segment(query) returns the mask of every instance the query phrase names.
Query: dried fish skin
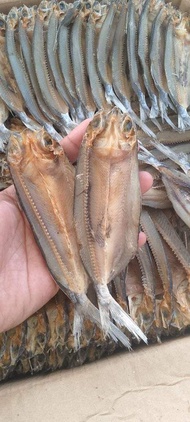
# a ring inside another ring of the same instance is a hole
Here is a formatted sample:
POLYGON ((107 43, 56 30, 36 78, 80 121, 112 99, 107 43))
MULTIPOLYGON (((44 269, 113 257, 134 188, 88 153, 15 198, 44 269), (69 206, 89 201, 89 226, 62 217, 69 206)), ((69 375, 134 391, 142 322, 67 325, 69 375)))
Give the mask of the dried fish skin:
POLYGON ((138 241, 138 233, 141 205, 141 198, 138 171, 137 152, 137 142, 135 129, 129 116, 124 114, 119 109, 115 108, 109 112, 101 111, 97 113, 88 127, 82 143, 77 167, 76 178, 74 213, 78 238, 80 245, 80 253, 85 267, 93 281, 97 294, 103 330, 107 332, 110 325, 109 312, 119 325, 123 325, 137 337, 141 337, 145 342, 146 339, 142 332, 133 325, 129 317, 115 301, 109 292, 107 284, 121 272, 136 253, 138 241))

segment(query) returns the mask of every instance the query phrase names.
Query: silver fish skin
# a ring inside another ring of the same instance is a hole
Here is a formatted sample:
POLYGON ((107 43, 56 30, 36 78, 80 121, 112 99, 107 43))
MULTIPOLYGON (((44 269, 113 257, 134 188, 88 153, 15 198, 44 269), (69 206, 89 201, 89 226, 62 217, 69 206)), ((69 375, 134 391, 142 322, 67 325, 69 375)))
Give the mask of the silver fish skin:
POLYGON ((138 338, 142 338, 146 343, 146 338, 142 332, 116 302, 110 294, 107 285, 114 278, 126 267, 137 251, 138 243, 138 234, 141 205, 141 198, 138 169, 136 132, 131 119, 128 115, 122 113, 117 107, 108 112, 102 111, 98 112, 90 124, 83 139, 77 167, 76 177, 75 194, 74 214, 81 256, 85 267, 93 281, 97 294, 103 330, 107 332, 110 326, 110 314, 117 324, 124 326, 138 338))

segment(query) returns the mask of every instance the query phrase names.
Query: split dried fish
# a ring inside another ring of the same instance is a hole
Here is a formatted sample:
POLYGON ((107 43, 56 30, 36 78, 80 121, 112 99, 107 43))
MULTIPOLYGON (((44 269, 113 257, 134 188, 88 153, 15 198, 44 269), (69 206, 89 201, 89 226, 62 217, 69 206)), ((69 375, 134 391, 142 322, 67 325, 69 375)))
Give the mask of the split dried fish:
MULTIPOLYGON (((37 7, 23 7, 10 11, 8 16, 0 15, 0 114, 1 152, 5 151, 9 139, 9 158, 15 156, 12 165, 12 175, 26 213, 38 238, 40 229, 41 246, 52 274, 70 299, 60 293, 41 310, 19 326, 0 336, 0 379, 6 379, 15 375, 72 366, 100 358, 104 353, 109 354, 123 345, 128 348, 139 338, 161 341, 162 337, 182 333, 190 324, 189 274, 190 270, 189 151, 190 128, 189 109, 189 17, 162 0, 136 0, 111 2, 79 1, 70 4, 45 0, 37 7), (127 128, 132 135, 134 128, 133 123, 137 124, 137 136, 141 149, 138 155, 140 168, 150 171, 154 179, 153 188, 142 197, 141 224, 147 236, 147 244, 137 251, 138 226, 141 207, 138 180, 130 182, 128 191, 123 185, 124 177, 119 177, 121 167, 126 180, 131 179, 126 167, 137 176, 137 140, 131 153, 132 161, 118 158, 127 153, 126 145, 133 146, 123 138, 127 128), (45 134, 42 142, 42 126, 57 141, 75 125, 87 116, 92 116, 103 108, 91 124, 84 139, 77 165, 76 194, 73 199, 74 170, 65 158, 62 149, 45 134), (57 256, 48 243, 44 227, 50 232, 62 258, 68 257, 70 244, 76 262, 67 261, 64 268, 57 264, 57 256), (20 185, 22 172, 39 209, 44 226, 39 226, 35 208, 20 185), (121 222, 132 221, 131 205, 136 202, 135 219, 131 224, 131 242, 125 243, 126 238, 121 222), (59 178, 63 162, 67 164, 63 172, 69 183, 64 193, 59 178), (64 221, 74 236, 68 236, 63 249, 64 236, 60 229, 64 221), (10 113, 17 116, 32 133, 25 129, 10 113), (127 203, 126 197, 135 199, 127 204, 127 213, 121 218, 127 203), (21 152, 24 166, 16 167, 21 152), (73 201, 75 205, 76 235, 73 220, 73 201), (67 266, 76 277, 67 278, 67 266), (116 116, 122 123, 112 129, 116 116), (54 215, 53 225, 49 224, 49 214, 54 215), (66 210, 62 199, 68 193, 66 210), (113 139, 114 134, 120 135, 117 144, 113 139), (114 215, 116 227, 110 219, 110 213, 114 215), (119 210, 118 196, 124 202, 119 210), (41 190, 47 180, 49 188, 41 190), (123 118, 127 111, 126 128, 123 118), (76 273, 82 275, 79 283, 76 273), (111 321, 113 316, 119 328, 111 321), (122 111, 112 110, 115 105, 122 111), (18 151, 14 156, 14 146, 18 151), (39 170, 39 177, 34 176, 39 170)), ((0 190, 9 185, 11 181, 4 155, 0 155, 0 190)))
POLYGON ((141 2, 134 0, 111 3, 98 3, 94 1, 67 4, 63 2, 55 3, 51 1, 43 0, 37 8, 31 7, 13 8, 7 16, 1 15, 0 36, 6 39, 7 53, 10 64, 4 66, 0 96, 13 112, 17 113, 26 125, 35 128, 35 122, 28 120, 31 114, 56 140, 60 140, 57 131, 70 131, 74 125, 88 116, 92 117, 98 109, 116 105, 124 112, 128 112, 140 128, 151 137, 155 139, 155 125, 161 131, 159 116, 174 130, 178 130, 169 115, 173 110, 177 113, 179 131, 190 127, 190 119, 188 114, 189 100, 189 80, 187 71, 190 59, 189 50, 189 16, 183 14, 161 0, 148 0, 141 2), (17 86, 22 98, 20 105, 9 88, 7 76, 10 72, 10 66, 17 82, 17 86), (154 124, 150 130, 150 122, 154 124), (9 100, 10 95, 14 101, 9 100))
MULTIPOLYGON (((100 319, 98 310, 90 301, 86 295, 89 283, 88 276, 83 267, 79 252, 73 216, 74 182, 74 169, 66 157, 61 147, 41 132, 35 136, 28 132, 24 132, 21 136, 12 135, 8 151, 8 162, 10 167, 11 173, 20 201, 33 230, 46 261, 48 267, 54 279, 70 299, 75 305, 75 313, 73 333, 75 339, 76 347, 79 347, 84 315, 101 327, 100 319)), ((109 326, 106 331, 106 335, 110 335, 115 341, 120 340, 125 346, 130 347, 130 343, 126 336, 110 322, 109 326)), ((126 314, 126 318, 125 326, 138 337, 140 337, 146 341, 146 338, 133 321, 126 314)), ((137 239, 134 246, 136 247, 137 239)))
POLYGON ((109 332, 110 322, 110 314, 119 326, 124 326, 135 335, 146 340, 142 333, 137 331, 127 315, 112 297, 107 286, 109 282, 124 270, 129 262, 134 256, 137 250, 138 234, 141 204, 141 200, 138 170, 136 133, 130 117, 122 114, 119 110, 115 108, 108 113, 102 112, 97 113, 88 128, 82 143, 79 156, 76 174, 75 201, 75 209, 74 213, 81 255, 85 268, 93 281, 97 294, 102 326, 105 333, 109 332))

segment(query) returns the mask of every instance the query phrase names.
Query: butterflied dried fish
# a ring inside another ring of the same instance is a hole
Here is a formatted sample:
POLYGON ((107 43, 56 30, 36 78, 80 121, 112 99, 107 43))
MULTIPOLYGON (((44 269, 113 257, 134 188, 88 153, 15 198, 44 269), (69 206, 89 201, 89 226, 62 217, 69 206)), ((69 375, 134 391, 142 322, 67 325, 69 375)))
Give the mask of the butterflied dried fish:
MULTIPOLYGON (((113 90, 125 108, 125 111, 128 112, 131 117, 138 126, 146 133, 151 137, 155 138, 155 135, 142 120, 139 119, 139 118, 132 108, 131 102, 132 90, 130 84, 129 78, 127 73, 128 71, 127 53, 126 55, 127 48, 126 44, 128 27, 128 15, 127 4, 124 3, 121 11, 119 19, 117 24, 113 41, 112 56, 111 64, 113 84, 113 90), (118 62, 120 64, 118 67, 118 62)), ((112 100, 117 106, 117 102, 113 96, 112 100)), ((106 65, 109 66, 109 63, 106 65)))
POLYGON ((167 111, 169 105, 172 109, 173 107, 169 98, 169 91, 166 78, 164 67, 165 43, 165 33, 166 31, 165 26, 165 22, 168 17, 169 11, 166 7, 164 9, 162 6, 156 17, 153 23, 152 28, 150 40, 150 68, 152 77, 159 94, 158 100, 162 119, 167 121, 167 122, 174 130, 176 127, 168 116, 167 111))
POLYGON ((28 109, 36 120, 38 122, 45 128, 47 132, 51 134, 56 139, 60 142, 61 138, 59 135, 45 117, 38 106, 36 99, 31 88, 30 81, 27 74, 24 62, 17 52, 16 45, 14 37, 15 28, 17 24, 18 20, 17 10, 11 9, 7 19, 6 40, 7 52, 10 63, 15 76, 16 80, 28 109))
MULTIPOLYGON (((150 118, 154 118, 159 115, 158 98, 157 92, 151 75, 150 66, 150 57, 149 52, 150 38, 149 33, 150 35, 150 29, 149 27, 153 18, 152 15, 150 19, 149 12, 150 0, 145 0, 140 17, 139 21, 138 36, 138 53, 143 71, 143 75, 144 83, 148 93, 151 103, 150 118)), ((158 13, 157 7, 161 8, 161 3, 158 2, 154 8, 154 14, 158 13)))
POLYGON ((50 76, 47 65, 47 60, 45 52, 44 39, 43 24, 46 14, 46 9, 45 11, 39 6, 38 12, 36 17, 33 35, 33 56, 35 68, 36 73, 40 87, 44 100, 50 109, 58 118, 60 122, 62 122, 64 128, 69 131, 75 127, 75 124, 71 120, 68 112, 68 108, 62 99, 53 85, 50 76), (35 47, 38 46, 38 48, 35 47))
POLYGON ((113 41, 114 33, 116 28, 117 16, 117 4, 111 3, 107 14, 101 28, 98 40, 97 51, 97 61, 99 73, 103 84, 105 89, 105 94, 107 102, 111 104, 112 103, 119 107, 123 112, 127 111, 123 105, 114 93, 112 85, 112 81, 111 70, 109 60, 111 50, 113 41))
MULTIPOLYGON (((31 21, 31 13, 34 19, 34 11, 29 9, 25 6, 21 12, 21 16, 19 20, 19 39, 23 57, 26 65, 31 84, 37 100, 38 104, 40 108, 43 113, 52 124, 59 126, 56 116, 52 114, 50 110, 46 104, 42 96, 40 89, 35 71, 33 59, 32 54, 32 48, 29 36, 30 36, 30 32, 28 29, 29 24, 31 24, 30 19, 31 21)), ((56 133, 53 127, 48 124, 48 128, 46 129, 51 136, 59 142, 60 140, 58 133, 56 133)), ((44 123, 44 127, 46 127, 45 125, 44 123)), ((33 24, 34 26, 34 21, 33 24)))
POLYGON ((66 11, 64 16, 61 20, 57 36, 58 38, 58 49, 59 59, 60 65, 65 82, 65 84, 72 99, 72 101, 75 107, 77 117, 80 121, 84 119, 84 112, 82 109, 82 105, 77 95, 74 76, 72 63, 71 59, 70 44, 70 25, 73 21, 77 13, 77 9, 73 7, 66 11), (64 49, 63 47, 64 44, 64 49))
MULTIPOLYGON (((189 207, 190 199, 189 201, 190 191, 190 179, 188 175, 181 172, 177 170, 169 168, 161 162, 156 159, 150 152, 144 150, 144 152, 140 155, 140 159, 145 162, 150 164, 156 168, 162 175, 162 179, 166 189, 168 197, 170 200, 176 212, 179 216, 186 224, 190 228, 190 211, 189 207)), ((141 146, 142 150, 144 148, 141 146)))
MULTIPOLYGON (((108 171, 103 172, 109 153, 113 152, 109 140, 103 139, 103 147, 99 148, 100 138, 92 139, 88 157, 93 166, 83 172, 78 164, 79 173, 77 183, 86 208, 87 224, 89 237, 82 235, 80 245, 88 259, 86 267, 93 276, 101 309, 106 309, 101 312, 109 329, 107 338, 102 334, 99 310, 90 304, 91 321, 82 317, 87 315, 84 304, 79 303, 78 280, 74 278, 66 283, 65 279, 62 288, 75 297, 73 302, 60 293, 40 311, 18 327, 0 336, 0 380, 16 374, 30 373, 62 367, 71 367, 99 358, 105 353, 110 354, 122 344, 130 348, 129 340, 107 317, 111 317, 106 303, 101 304, 99 274, 104 273, 105 288, 109 290, 109 300, 119 314, 119 324, 125 327, 132 323, 126 316, 125 310, 145 333, 150 341, 160 340, 162 336, 180 333, 190 325, 189 263, 190 231, 172 208, 189 224, 189 168, 188 158, 189 150, 188 111, 189 95, 187 74, 189 35, 189 15, 183 16, 175 9, 161 0, 104 2, 91 1, 77 2, 67 5, 63 0, 59 3, 44 1, 37 7, 17 9, 18 23, 15 27, 14 38, 17 56, 24 65, 25 76, 30 82, 30 89, 42 114, 62 134, 63 120, 60 113, 69 112, 66 125, 73 120, 80 121, 88 114, 86 106, 81 104, 93 99, 90 114, 99 108, 109 109, 114 103, 127 112, 143 131, 138 129, 138 138, 153 155, 141 154, 140 166, 145 170, 149 170, 154 177, 153 189, 144 196, 143 203, 147 205, 143 224, 148 238, 147 244, 128 265, 125 289, 125 267, 129 257, 126 258, 122 273, 115 276, 120 267, 120 238, 113 229, 113 221, 109 221, 109 210, 117 215, 117 228, 121 222, 118 217, 122 213, 113 202, 110 209, 105 209, 105 199, 108 203, 107 188, 113 179, 113 173, 102 193, 95 192, 100 180, 104 185, 108 171), (158 123, 163 119, 161 133, 150 118, 141 123, 139 116, 139 100, 131 80, 139 82, 151 117, 158 113, 158 123), (61 70, 64 83, 71 100, 67 101, 59 93, 57 69, 61 70), (169 146, 169 150, 152 148, 148 137, 156 137, 159 142, 169 146), (127 45, 130 41, 131 54, 135 59, 130 78, 127 51, 127 45), (133 16, 136 32, 130 26, 128 20, 130 6, 136 12, 133 16), (76 44, 77 55, 70 54, 73 40, 76 44), (150 207, 166 208, 164 212, 152 211, 150 207), (87 173, 88 179, 83 190, 81 181, 87 173), (91 183, 97 169, 99 176, 95 183, 91 183), (178 121, 185 132, 179 130, 175 132, 178 121), (169 44, 173 52, 166 57, 169 44), (77 40, 71 38, 74 33, 79 35, 77 40), (101 150, 104 157, 96 158, 101 150), (179 166, 185 171, 186 175, 179 171, 179 166), (107 286, 109 276, 114 278, 107 286), (92 202, 92 192, 97 194, 92 202), (75 349, 80 340, 80 350, 75 349), (170 146, 178 143, 177 149, 170 146), (99 215, 96 209, 101 205, 99 215), (76 77, 76 69, 81 71, 76 77), (34 71, 37 62, 38 72, 34 71), (79 90, 76 81, 80 81, 79 90)), ((61 181, 52 185, 53 174, 45 174, 44 163, 48 151, 50 167, 58 180, 61 156, 50 151, 53 147, 58 153, 59 147, 45 136, 46 145, 38 139, 41 135, 33 133, 39 155, 35 155, 35 142, 29 141, 23 154, 31 148, 33 158, 28 160, 26 168, 35 180, 40 210, 46 220, 49 231, 53 229, 56 239, 61 237, 56 230, 57 213, 51 228, 49 215, 64 208, 63 202, 45 210, 45 202, 57 199, 56 184, 62 200, 63 196, 61 181), (46 180, 51 197, 43 190, 40 197, 40 182, 46 180), (35 177, 37 168, 44 172, 44 176, 35 177)), ((0 16, 0 95, 9 110, 33 130, 39 127, 31 118, 28 105, 21 94, 20 81, 17 85, 8 62, 4 37, 8 37, 6 16, 0 16)), ((21 132, 21 139, 30 132, 23 132, 17 120, 13 120, 11 114, 4 127, 4 115, 1 127, 8 137, 13 132, 21 132)), ((0 159, 0 188, 7 186, 12 182, 2 153, 0 159)), ((81 286, 91 302, 96 304, 96 293, 92 283, 88 287, 88 278, 86 274, 88 291, 84 280, 81 286)), ((110 191, 122 196, 121 172, 116 171, 114 175, 119 180, 112 185, 110 191)), ((55 262, 53 253, 48 254, 47 243, 40 245, 48 255, 49 267, 55 262)), ((136 341, 135 334, 142 337, 142 333, 133 325, 131 342, 136 341)), ((118 168, 120 161, 118 157, 110 168, 118 168)), ((125 143, 121 135, 120 140, 122 154, 125 143)), ((112 130, 113 134, 120 133, 120 127, 112 130)), ((25 201, 25 210, 28 214, 29 202, 25 201)), ((134 228, 137 242, 138 224, 134 228)), ((34 195, 35 187, 32 183, 31 191, 34 195)), ((81 152, 81 168, 84 157, 81 152)), ((34 214, 30 214, 29 219, 34 218, 34 214)))
POLYGON ((141 199, 138 173, 137 150, 137 142, 135 130, 130 117, 121 113, 119 109, 115 108, 107 113, 99 111, 90 124, 83 140, 77 167, 75 197, 75 208, 74 212, 81 256, 85 267, 93 281, 97 294, 103 330, 107 333, 110 326, 110 314, 119 325, 123 325, 136 336, 146 340, 142 332, 138 332, 132 321, 112 297, 109 292, 107 284, 121 272, 135 254, 137 249, 139 223, 141 204, 141 199))
POLYGON ((169 20, 166 33, 166 38, 165 61, 164 60, 167 82, 172 100, 178 111, 178 125, 180 129, 184 130, 184 128, 190 126, 190 117, 187 110, 190 104, 190 78, 189 74, 190 56, 190 42, 189 19, 186 17, 179 16, 169 20))
POLYGON ((96 27, 95 20, 90 15, 86 26, 86 64, 89 78, 90 86, 92 91, 92 95, 95 103, 97 105, 98 109, 107 109, 109 106, 106 101, 106 100, 102 84, 101 85, 100 79, 98 74, 96 58, 97 38, 96 27))
MULTIPOLYGON (((34 232, 51 273, 54 279, 70 299, 75 305, 75 313, 73 330, 76 347, 78 347, 82 327, 83 317, 86 316, 101 327, 99 313, 96 307, 91 303, 86 294, 89 282, 88 277, 83 267, 79 251, 74 224, 73 213, 74 177, 74 169, 66 157, 61 147, 49 138, 44 137, 42 131, 35 136, 30 132, 25 132, 19 135, 12 136, 10 145, 8 151, 8 160, 12 176, 20 201, 34 232)), ((106 334, 110 335, 115 341, 121 340, 125 346, 130 347, 130 343, 127 337, 115 326, 111 324, 106 334)), ((134 329, 138 331, 138 327, 134 324, 134 329)))
POLYGON ((47 37, 47 54, 50 66, 55 82, 56 87, 59 93, 63 99, 67 104, 70 110, 70 112, 73 117, 74 120, 75 118, 75 114, 74 105, 72 101, 72 99, 66 87, 65 82, 61 73, 61 71, 58 59, 57 44, 57 40, 59 25, 59 19, 60 13, 55 9, 54 8, 50 16, 48 24, 47 37))
MULTIPOLYGON (((141 275, 138 274, 138 279, 137 279, 139 287, 137 293, 135 290, 135 285, 133 285, 133 292, 131 291, 128 299, 129 301, 129 306, 131 315, 136 322, 138 321, 138 324, 143 331, 147 334, 151 331, 151 327, 156 318, 156 314, 155 287, 156 284, 155 279, 155 264, 149 248, 147 244, 140 248, 137 254, 137 259, 140 267, 141 275), (140 286, 142 286, 145 288, 140 291, 140 286)), ((126 292, 128 295, 128 276, 127 274, 126 283, 126 292)))
POLYGON ((129 0, 128 13, 128 22, 127 31, 128 35, 127 40, 127 50, 129 67, 130 79, 132 87, 138 98, 140 103, 140 114, 141 120, 145 120, 147 116, 151 115, 146 101, 144 85, 142 79, 138 66, 138 59, 136 54, 137 46, 137 30, 136 15, 135 6, 133 0, 129 0))
POLYGON ((72 27, 71 36, 71 51, 75 83, 77 93, 80 100, 83 105, 86 118, 87 117, 92 117, 96 109, 92 96, 89 84, 87 78, 87 72, 86 68, 84 55, 85 51, 85 47, 83 45, 83 40, 85 36, 83 31, 84 29, 83 18, 83 14, 79 11, 76 17, 72 27))

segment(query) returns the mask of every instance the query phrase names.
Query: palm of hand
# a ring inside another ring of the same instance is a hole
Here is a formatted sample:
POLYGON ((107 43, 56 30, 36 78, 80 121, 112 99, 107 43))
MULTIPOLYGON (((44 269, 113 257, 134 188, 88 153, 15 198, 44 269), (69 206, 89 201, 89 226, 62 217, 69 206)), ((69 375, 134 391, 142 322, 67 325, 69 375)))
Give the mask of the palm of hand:
POLYGON ((39 250, 26 217, 20 209, 18 205, 14 188, 12 186, 1 194, 0 209, 0 267, 0 315, 0 332, 1 330, 1 324, 7 329, 19 323, 38 309, 57 293, 58 288, 54 282, 48 270, 45 262, 39 250))
MULTIPOLYGON (((33 235, 32 231, 26 218, 18 203, 15 190, 13 186, 0 193, 0 332, 16 326, 43 306, 49 299, 55 295, 58 289, 50 274, 33 235)), ((75 161, 77 157, 80 144, 84 133, 90 120, 85 121, 68 136, 64 140, 64 149, 71 161, 75 161)), ((152 178, 148 173, 142 172, 140 178, 142 193, 150 188, 152 183, 152 178)), ((143 235, 139 243, 144 244, 143 235)))

